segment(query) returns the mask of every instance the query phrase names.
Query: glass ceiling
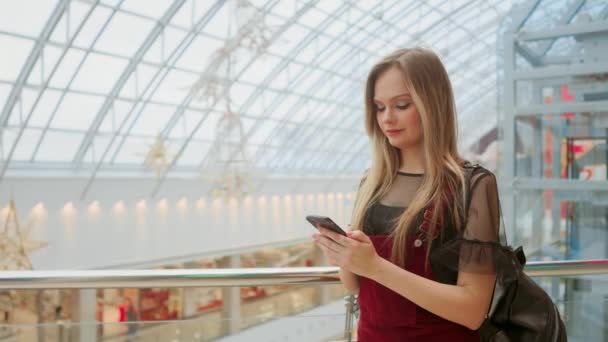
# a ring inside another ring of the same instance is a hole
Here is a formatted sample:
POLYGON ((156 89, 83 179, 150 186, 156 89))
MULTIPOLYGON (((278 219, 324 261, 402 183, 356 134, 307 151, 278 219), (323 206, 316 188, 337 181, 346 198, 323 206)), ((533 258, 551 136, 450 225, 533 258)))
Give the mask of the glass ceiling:
MULTIPOLYGON (((8 170, 12 175, 30 169, 43 174, 46 170, 117 175, 123 172, 139 174, 144 170, 144 155, 159 135, 165 139, 172 157, 168 176, 185 173, 200 174, 217 137, 217 125, 225 110, 221 101, 210 104, 191 95, 190 89, 203 75, 213 69, 213 56, 231 37, 235 20, 233 1, 104 0, 100 1, 22 0, 0 2, 0 90, 1 176, 8 170)), ((370 158, 362 122, 364 81, 370 66, 382 56, 399 47, 419 45, 431 47, 442 56, 452 79, 458 106, 461 136, 466 145, 472 143, 496 125, 496 52, 497 30, 513 1, 490 0, 426 1, 329 1, 260 0, 251 2, 264 17, 264 22, 273 34, 268 49, 261 55, 240 53, 231 65, 232 73, 225 82, 229 84, 233 110, 240 114, 248 154, 257 168, 271 174, 360 174, 370 158)))

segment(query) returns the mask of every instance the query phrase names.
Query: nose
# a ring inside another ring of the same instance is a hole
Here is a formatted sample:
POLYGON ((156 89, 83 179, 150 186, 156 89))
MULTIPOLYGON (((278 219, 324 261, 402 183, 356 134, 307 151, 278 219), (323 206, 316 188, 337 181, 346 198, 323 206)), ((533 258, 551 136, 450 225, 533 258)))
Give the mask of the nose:
POLYGON ((393 111, 389 108, 387 107, 382 114, 381 121, 384 124, 390 124, 394 122, 396 118, 393 111))

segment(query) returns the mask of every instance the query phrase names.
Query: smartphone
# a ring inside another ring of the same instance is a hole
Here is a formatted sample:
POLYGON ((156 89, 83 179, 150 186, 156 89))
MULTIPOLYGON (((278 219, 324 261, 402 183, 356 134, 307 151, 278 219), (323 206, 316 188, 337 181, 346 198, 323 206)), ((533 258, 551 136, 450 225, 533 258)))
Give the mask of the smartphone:
POLYGON ((342 235, 347 236, 347 234, 341 227, 328 217, 324 216, 312 215, 308 215, 307 217, 306 215, 306 220, 312 224, 316 229, 319 225, 332 231, 342 235))

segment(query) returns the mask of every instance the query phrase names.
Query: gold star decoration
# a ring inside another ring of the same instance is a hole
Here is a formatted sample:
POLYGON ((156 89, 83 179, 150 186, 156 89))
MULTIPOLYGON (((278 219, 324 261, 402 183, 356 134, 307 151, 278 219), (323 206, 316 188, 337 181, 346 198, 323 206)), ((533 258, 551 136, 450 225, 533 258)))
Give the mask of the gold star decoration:
POLYGON ((169 150, 161 134, 158 134, 153 144, 150 146, 148 151, 145 156, 144 163, 145 166, 156 173, 157 177, 161 178, 160 177, 163 171, 167 169, 169 165, 170 156, 169 150))
POLYGON ((41 241, 31 240, 30 236, 33 226, 30 221, 25 227, 21 227, 18 220, 16 206, 14 200, 10 200, 5 216, 3 220, 0 232, 0 254, 3 256, 0 259, 0 270, 9 270, 32 269, 32 264, 29 258, 30 253, 47 246, 47 242, 41 241))

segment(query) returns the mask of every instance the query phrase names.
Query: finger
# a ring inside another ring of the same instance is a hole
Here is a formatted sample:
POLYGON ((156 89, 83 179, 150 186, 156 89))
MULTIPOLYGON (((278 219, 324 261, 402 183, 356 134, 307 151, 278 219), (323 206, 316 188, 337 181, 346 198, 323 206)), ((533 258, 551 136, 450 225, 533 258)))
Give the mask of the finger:
POLYGON ((328 251, 326 255, 328 264, 332 265, 333 266, 341 266, 340 259, 341 259, 338 254, 337 256, 334 252, 328 251))
POLYGON ((329 264, 335 266, 339 266, 339 264, 338 260, 340 259, 338 254, 333 251, 325 246, 318 243, 317 244, 322 251, 324 253, 329 264))
POLYGON ((341 246, 336 244, 334 241, 325 236, 321 236, 317 241, 316 239, 316 243, 324 247, 328 250, 333 252, 334 253, 338 254, 341 246))
POLYGON ((331 266, 339 266, 338 262, 335 259, 331 258, 328 257, 327 260, 327 264, 331 266))
POLYGON ((328 248, 323 245, 322 245, 317 241, 314 243, 320 248, 322 252, 325 256, 328 261, 330 257, 328 256, 331 254, 333 254, 328 248))
POLYGON ((330 238, 337 243, 343 246, 347 245, 348 241, 347 242, 348 238, 342 235, 325 228, 321 228, 318 230, 322 233, 321 234, 330 238))
POLYGON ((350 238, 360 242, 369 242, 371 241, 367 235, 361 231, 359 230, 355 230, 357 231, 353 231, 349 236, 350 238))

